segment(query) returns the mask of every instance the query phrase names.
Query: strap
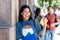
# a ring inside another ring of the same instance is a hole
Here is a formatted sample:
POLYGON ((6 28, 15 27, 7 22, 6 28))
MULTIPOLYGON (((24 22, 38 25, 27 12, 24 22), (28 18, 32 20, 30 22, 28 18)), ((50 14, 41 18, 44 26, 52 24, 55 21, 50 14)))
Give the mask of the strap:
POLYGON ((54 14, 55 18, 55 22, 57 22, 56 18, 56 14, 54 14))

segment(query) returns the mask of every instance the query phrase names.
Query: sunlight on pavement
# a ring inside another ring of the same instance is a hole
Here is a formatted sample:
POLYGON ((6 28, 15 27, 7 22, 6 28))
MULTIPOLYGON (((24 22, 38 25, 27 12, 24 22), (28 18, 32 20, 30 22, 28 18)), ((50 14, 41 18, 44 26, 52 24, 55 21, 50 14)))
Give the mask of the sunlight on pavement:
POLYGON ((55 31, 54 40, 60 40, 60 24, 56 29, 55 31))

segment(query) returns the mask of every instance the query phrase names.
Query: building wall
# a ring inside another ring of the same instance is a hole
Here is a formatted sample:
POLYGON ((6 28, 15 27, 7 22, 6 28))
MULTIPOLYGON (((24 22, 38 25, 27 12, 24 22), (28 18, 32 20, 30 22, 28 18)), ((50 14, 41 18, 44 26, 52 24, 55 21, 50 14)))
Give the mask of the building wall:
MULTIPOLYGON (((9 17, 10 16, 10 20, 12 21, 10 23, 12 25, 8 26, 8 28, 0 28, 0 40, 16 40, 16 23, 18 20, 19 9, 21 7, 21 5, 24 5, 24 4, 29 5, 31 8, 32 9, 32 0, 10 0, 12 2, 10 3, 11 5, 9 7, 12 7, 10 9, 11 12, 7 12, 12 14, 8 14, 8 16, 7 17, 9 17)), ((4 14, 2 15, 2 18, 4 14)), ((6 19, 6 20, 9 20, 9 19, 6 19)), ((0 0, 1 2, 2 0, 0 0)), ((6 5, 4 5, 5 7, 6 5)), ((7 13, 5 13, 7 15, 7 13)), ((3 3, 2 3, 3 6, 3 3)), ((3 1, 4 2, 4 0, 3 1)), ((7 1, 7 2, 9 2, 7 1)), ((1 3, 0 3, 1 4, 1 3)), ((7 3, 8 4, 8 3, 7 3)), ((8 5, 7 5, 8 6, 8 5)), ((5 10, 4 10, 5 11, 5 10)), ((1 12, 1 11, 0 11, 1 12)), ((3 24, 2 24, 3 25, 3 24)))
POLYGON ((11 5, 11 0, 0 0, 0 40, 9 40, 10 38, 9 33, 10 35, 10 29, 12 25, 12 12, 11 14, 12 10, 11 5))

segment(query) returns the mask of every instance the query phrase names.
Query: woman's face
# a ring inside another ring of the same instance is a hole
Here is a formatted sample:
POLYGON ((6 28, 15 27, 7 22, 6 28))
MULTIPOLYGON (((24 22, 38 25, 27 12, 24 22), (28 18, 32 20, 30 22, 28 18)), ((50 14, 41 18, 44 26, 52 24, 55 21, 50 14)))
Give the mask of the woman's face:
POLYGON ((23 18, 24 21, 25 19, 25 21, 29 19, 30 18, 30 14, 31 14, 29 9, 27 8, 25 8, 22 14, 23 18))

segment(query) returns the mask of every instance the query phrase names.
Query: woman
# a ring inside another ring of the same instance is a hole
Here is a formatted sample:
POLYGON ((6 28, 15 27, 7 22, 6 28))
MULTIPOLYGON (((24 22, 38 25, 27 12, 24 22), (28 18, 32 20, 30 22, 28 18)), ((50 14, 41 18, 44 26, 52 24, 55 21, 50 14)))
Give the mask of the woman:
MULTIPOLYGON (((38 34, 42 39, 39 40, 44 40, 45 31, 46 31, 47 19, 46 18, 41 16, 41 9, 40 8, 36 8, 35 18, 35 22, 40 22, 39 23, 39 25, 40 25, 42 29, 40 30, 38 30, 38 34)), ((36 23, 37 28, 38 26, 37 27, 38 23, 36 23)))
POLYGON ((19 13, 19 17, 18 21, 16 25, 16 40, 37 40, 36 33, 36 31, 33 20, 32 19, 32 15, 30 7, 26 5, 23 5, 20 10, 19 13))

